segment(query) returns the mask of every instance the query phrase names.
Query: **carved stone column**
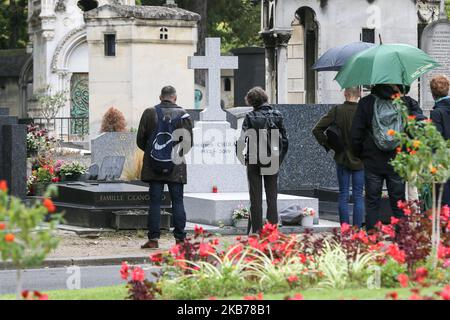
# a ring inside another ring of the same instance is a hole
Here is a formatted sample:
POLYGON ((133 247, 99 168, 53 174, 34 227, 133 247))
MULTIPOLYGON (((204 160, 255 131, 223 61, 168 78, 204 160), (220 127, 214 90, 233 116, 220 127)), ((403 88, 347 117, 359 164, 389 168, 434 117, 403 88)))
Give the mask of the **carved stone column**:
POLYGON ((260 33, 263 40, 265 48, 266 63, 266 91, 269 97, 269 101, 272 103, 276 102, 276 72, 275 68, 276 64, 275 58, 276 56, 275 54, 276 40, 271 31, 264 31, 260 33))
POLYGON ((277 68, 277 104, 288 104, 288 67, 287 69, 288 61, 287 46, 292 34, 292 29, 285 29, 281 30, 274 30, 274 36, 276 40, 277 68))

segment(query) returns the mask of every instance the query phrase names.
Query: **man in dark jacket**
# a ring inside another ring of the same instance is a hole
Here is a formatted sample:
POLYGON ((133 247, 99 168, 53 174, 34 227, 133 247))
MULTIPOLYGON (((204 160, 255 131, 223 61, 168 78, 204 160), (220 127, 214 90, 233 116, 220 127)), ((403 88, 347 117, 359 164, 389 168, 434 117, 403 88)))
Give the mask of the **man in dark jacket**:
POLYGON ((186 218, 183 199, 183 190, 184 186, 187 182, 186 171, 186 165, 183 156, 190 151, 192 145, 192 123, 191 119, 184 109, 176 104, 177 96, 175 88, 167 86, 162 89, 160 98, 161 103, 154 107, 146 109, 143 114, 140 123, 137 135, 137 144, 140 149, 144 151, 143 168, 142 166, 141 180, 150 184, 150 205, 148 221, 148 237, 149 241, 142 246, 143 249, 149 249, 158 248, 158 240, 160 236, 160 222, 161 200, 163 193, 165 184, 167 183, 172 203, 174 228, 174 235, 177 243, 182 243, 186 236, 185 230, 186 218), (171 173, 166 175, 160 173, 151 166, 150 155, 152 143, 148 141, 153 138, 158 126, 158 116, 156 111, 157 107, 161 110, 164 117, 172 119, 179 119, 176 124, 176 129, 185 129, 180 136, 180 140, 176 141, 175 149, 180 157, 181 163, 177 161, 171 173), (183 140, 190 143, 181 143, 183 140))
POLYGON ((378 148, 373 137, 372 122, 374 115, 374 105, 377 97, 384 100, 392 100, 394 95, 401 93, 397 85, 376 85, 372 90, 371 95, 365 97, 360 100, 358 106, 352 126, 351 132, 352 148, 355 155, 363 160, 365 173, 366 209, 366 230, 372 231, 379 220, 382 191, 383 185, 385 181, 388 189, 390 204, 395 217, 403 217, 403 211, 397 207, 398 200, 405 200, 405 183, 401 178, 394 170, 390 162, 396 155, 396 151, 383 151, 378 148))
POLYGON ((250 203, 251 201, 250 213, 251 229, 253 233, 259 233, 263 227, 262 206, 262 195, 263 189, 262 185, 263 179, 266 194, 267 208, 267 219, 270 224, 278 224, 277 195, 278 197, 278 174, 279 168, 288 150, 288 139, 285 128, 283 124, 283 118, 280 112, 272 108, 268 103, 268 97, 264 90, 259 87, 255 87, 248 92, 245 99, 248 105, 253 106, 254 110, 247 114, 244 120, 242 128, 242 135, 238 142, 238 157, 241 159, 240 155, 245 147, 245 141, 247 141, 247 151, 245 163, 247 166, 247 174, 249 185, 250 203), (270 141, 267 132, 271 136, 270 141))
MULTIPOLYGON (((431 119, 439 131, 445 139, 450 140, 450 98, 449 93, 450 81, 445 75, 441 75, 437 76, 431 80, 430 85, 432 94, 435 101, 435 105, 431 113, 431 119)), ((443 205, 450 205, 450 181, 449 181, 444 185, 443 205)))
POLYGON ((340 223, 350 224, 349 215, 349 199, 350 179, 352 182, 352 192, 355 203, 353 213, 353 225, 360 228, 363 222, 364 206, 363 192, 364 184, 364 173, 362 161, 354 155, 351 149, 351 141, 350 137, 352 124, 357 108, 360 96, 360 92, 359 88, 347 88, 344 93, 346 100, 344 104, 333 107, 325 116, 321 118, 313 129, 313 133, 319 143, 326 148, 327 152, 330 148, 327 142, 327 136, 325 133, 329 126, 335 123, 340 130, 342 135, 342 141, 345 148, 343 152, 336 152, 334 157, 336 164, 339 188, 339 209, 340 223))

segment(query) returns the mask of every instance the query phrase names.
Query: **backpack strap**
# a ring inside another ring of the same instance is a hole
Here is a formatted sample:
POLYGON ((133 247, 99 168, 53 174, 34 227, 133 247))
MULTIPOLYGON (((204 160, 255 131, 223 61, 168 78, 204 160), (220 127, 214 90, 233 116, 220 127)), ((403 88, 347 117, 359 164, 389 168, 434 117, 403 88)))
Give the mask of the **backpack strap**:
POLYGON ((163 121, 164 117, 164 115, 160 106, 155 106, 156 113, 157 115, 158 121, 163 121))
POLYGON ((176 124, 179 121, 185 119, 190 118, 190 115, 187 113, 185 113, 172 119, 172 124, 176 124))

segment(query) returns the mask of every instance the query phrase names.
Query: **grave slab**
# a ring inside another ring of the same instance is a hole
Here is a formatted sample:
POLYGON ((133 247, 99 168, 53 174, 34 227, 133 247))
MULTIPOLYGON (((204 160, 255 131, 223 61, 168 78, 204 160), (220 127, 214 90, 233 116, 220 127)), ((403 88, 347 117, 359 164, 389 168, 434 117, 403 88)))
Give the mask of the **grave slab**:
MULTIPOLYGON (((232 220, 231 218, 233 211, 241 205, 248 207, 250 206, 249 194, 244 192, 239 193, 193 193, 185 194, 184 202, 188 222, 195 223, 199 223, 217 226, 221 225, 232 226, 232 220)), ((302 207, 309 207, 314 209, 317 213, 314 223, 319 224, 319 204, 318 199, 281 194, 278 195, 278 208, 279 212, 292 205, 299 205, 302 207)), ((265 195, 263 195, 263 215, 267 208, 265 195)))
MULTIPOLYGON (((76 182, 72 183, 58 184, 58 196, 54 199, 57 210, 64 213, 64 217, 66 224, 74 226, 93 228, 115 228, 116 218, 114 212, 126 210, 148 210, 150 200, 149 197, 148 187, 145 187, 127 183, 90 183, 76 182)), ((164 192, 162 199, 162 208, 170 208, 171 204, 168 192, 164 192)))

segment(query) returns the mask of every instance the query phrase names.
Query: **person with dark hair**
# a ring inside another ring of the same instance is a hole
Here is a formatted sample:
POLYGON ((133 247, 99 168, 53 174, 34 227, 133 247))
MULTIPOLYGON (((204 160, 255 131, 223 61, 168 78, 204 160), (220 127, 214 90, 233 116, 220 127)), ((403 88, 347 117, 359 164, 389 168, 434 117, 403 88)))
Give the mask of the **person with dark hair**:
POLYGON ((318 142, 328 150, 330 149, 328 138, 326 132, 330 126, 334 124, 340 129, 342 141, 344 148, 338 151, 335 150, 334 161, 335 159, 339 188, 339 197, 338 201, 339 205, 338 211, 341 224, 350 224, 349 207, 350 194, 349 196, 350 182, 352 180, 352 194, 354 199, 353 218, 353 225, 362 228, 364 211, 364 200, 363 196, 364 182, 364 173, 362 161, 354 155, 351 149, 350 134, 352 124, 360 96, 360 89, 356 87, 345 89, 344 94, 346 100, 342 105, 338 105, 334 107, 324 116, 320 119, 313 129, 313 134, 318 142))
POLYGON ((263 180, 266 194, 267 206, 267 219, 270 224, 278 225, 278 212, 277 208, 278 186, 278 176, 279 168, 288 150, 288 137, 283 122, 282 114, 268 103, 268 97, 265 91, 259 87, 255 87, 248 92, 245 98, 247 105, 252 106, 254 110, 247 114, 243 123, 241 137, 237 143, 237 151, 238 157, 247 167, 247 174, 249 186, 250 202, 250 214, 249 231, 250 233, 250 226, 253 233, 259 233, 263 227, 262 204, 263 180), (242 159, 242 154, 245 150, 245 159, 242 159))
POLYGON ((177 96, 175 88, 171 86, 164 86, 161 91, 160 99, 161 103, 145 110, 140 121, 137 137, 137 146, 144 151, 144 156, 141 177, 142 181, 149 183, 150 187, 150 204, 148 220, 148 241, 140 248, 145 249, 153 249, 158 248, 158 241, 160 237, 160 224, 161 202, 165 184, 167 184, 171 198, 173 212, 174 234, 177 244, 184 242, 185 236, 186 214, 184 209, 183 194, 184 184, 187 184, 186 165, 183 157, 192 148, 192 122, 188 113, 182 108, 176 104, 177 96), (155 156, 155 150, 160 153, 166 149, 168 150, 169 161, 161 164, 161 159, 155 156), (173 142, 174 133, 171 129, 180 129, 180 139, 173 142), (169 140, 162 143, 157 137, 171 136, 169 140), (172 149, 180 158, 178 162, 172 159, 172 149), (182 141, 191 141, 188 145, 182 141), (161 128, 166 128, 163 133, 161 128), (164 126, 170 123, 170 127, 164 126), (158 144, 158 148, 154 147, 158 144))
MULTIPOLYGON (((444 75, 440 75, 433 78, 430 83, 431 92, 435 101, 435 105, 431 113, 431 119, 439 131, 445 139, 450 140, 450 99, 449 92, 450 82, 448 78, 444 75)), ((450 205, 450 181, 449 181, 444 185, 443 205, 450 205)))
POLYGON ((383 127, 388 121, 383 117, 387 114, 393 114, 389 117, 396 126, 401 126, 401 115, 400 111, 393 103, 394 96, 400 93, 399 89, 397 85, 382 84, 374 86, 370 94, 360 100, 353 120, 351 132, 351 141, 353 153, 363 161, 365 174, 366 229, 371 233, 380 219, 380 209, 382 192, 384 181, 388 190, 390 203, 394 216, 398 218, 403 216, 402 210, 398 208, 397 204, 399 200, 405 201, 405 183, 402 179, 394 170, 390 162, 396 155, 396 146, 388 142, 386 132, 393 127, 387 128, 383 127), (384 113, 386 109, 390 112, 384 113))
POLYGON ((399 89, 401 96, 402 101, 405 103, 408 108, 409 112, 410 115, 415 116, 417 121, 422 121, 427 119, 427 117, 423 114, 423 110, 421 109, 419 104, 417 100, 414 99, 408 95, 410 91, 410 86, 402 85, 397 85, 399 89))

